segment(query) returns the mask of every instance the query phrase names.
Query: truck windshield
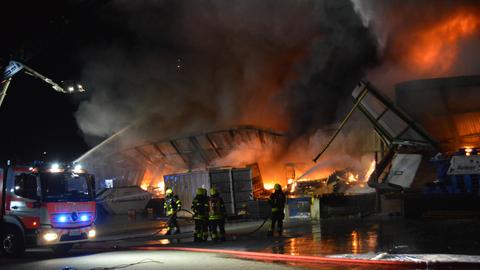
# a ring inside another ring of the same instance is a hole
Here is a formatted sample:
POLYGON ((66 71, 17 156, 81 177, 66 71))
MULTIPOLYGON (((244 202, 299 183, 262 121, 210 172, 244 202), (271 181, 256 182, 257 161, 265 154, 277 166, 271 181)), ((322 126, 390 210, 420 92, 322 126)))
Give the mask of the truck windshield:
POLYGON ((78 201, 89 201, 93 200, 92 195, 92 191, 90 187, 89 182, 88 176, 69 173, 41 173, 40 177, 43 199, 47 202, 78 201))

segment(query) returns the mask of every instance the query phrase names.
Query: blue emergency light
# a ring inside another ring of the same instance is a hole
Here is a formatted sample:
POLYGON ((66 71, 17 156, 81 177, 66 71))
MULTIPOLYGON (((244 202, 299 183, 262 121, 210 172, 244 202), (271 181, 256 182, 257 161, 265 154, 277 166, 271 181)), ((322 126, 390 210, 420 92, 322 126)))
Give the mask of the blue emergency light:
POLYGON ((63 215, 62 215, 58 217, 58 221, 62 223, 66 222, 67 220, 67 216, 63 215))

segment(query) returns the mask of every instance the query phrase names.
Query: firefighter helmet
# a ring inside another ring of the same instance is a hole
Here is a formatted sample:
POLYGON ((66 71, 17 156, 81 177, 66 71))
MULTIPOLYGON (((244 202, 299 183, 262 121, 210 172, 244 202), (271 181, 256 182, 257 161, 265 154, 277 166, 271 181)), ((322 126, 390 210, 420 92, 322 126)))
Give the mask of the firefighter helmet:
POLYGON ((169 196, 173 194, 173 190, 170 188, 168 188, 165 193, 168 197, 169 196))
POLYGON ((280 184, 276 183, 274 186, 274 190, 281 190, 282 189, 280 184))
POLYGON ((198 196, 203 195, 204 195, 204 192, 202 188, 197 188, 196 193, 196 195, 200 195, 198 196))
POLYGON ((215 196, 218 195, 218 192, 216 188, 214 187, 210 189, 210 194, 211 196, 215 196))

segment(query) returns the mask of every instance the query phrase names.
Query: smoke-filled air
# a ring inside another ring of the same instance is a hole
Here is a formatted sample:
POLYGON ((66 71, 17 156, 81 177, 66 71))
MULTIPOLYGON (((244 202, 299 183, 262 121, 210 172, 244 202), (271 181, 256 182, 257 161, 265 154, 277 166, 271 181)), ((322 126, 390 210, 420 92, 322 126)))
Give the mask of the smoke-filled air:
POLYGON ((265 182, 286 182, 283 169, 288 162, 297 164, 297 177, 306 172, 308 178, 326 177, 336 170, 349 170, 363 177, 370 169, 374 156, 365 154, 369 143, 354 135, 364 132, 369 125, 360 113, 356 114, 316 165, 312 160, 325 144, 338 123, 353 105, 351 93, 359 79, 369 79, 390 95, 394 83, 411 79, 480 72, 478 50, 479 46, 480 14, 478 1, 420 1, 293 0, 130 1, 114 1, 105 8, 105 19, 127 26, 129 39, 123 38, 86 50, 82 56, 85 63, 84 79, 92 84, 93 91, 89 100, 81 104, 76 114, 77 121, 88 142, 95 144, 130 125, 129 134, 121 137, 118 150, 148 141, 157 140, 179 135, 241 125, 250 125, 277 130, 285 134, 285 140, 274 146, 251 143, 242 144, 229 154, 214 161, 210 166, 238 166, 258 162, 265 182))

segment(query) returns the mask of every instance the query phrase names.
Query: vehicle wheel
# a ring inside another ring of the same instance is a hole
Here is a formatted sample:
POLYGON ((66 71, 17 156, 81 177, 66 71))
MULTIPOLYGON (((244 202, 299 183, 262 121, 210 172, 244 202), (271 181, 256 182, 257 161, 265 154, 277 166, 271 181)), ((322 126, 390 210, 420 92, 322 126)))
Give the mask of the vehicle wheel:
POLYGON ((1 234, 1 250, 4 255, 8 257, 19 257, 23 254, 25 250, 25 246, 24 241, 22 234, 18 229, 14 228, 7 228, 5 232, 1 234))
POLYGON ((75 244, 71 244, 71 243, 69 244, 61 244, 53 246, 52 245, 52 249, 56 255, 64 255, 68 253, 73 246, 75 244))

